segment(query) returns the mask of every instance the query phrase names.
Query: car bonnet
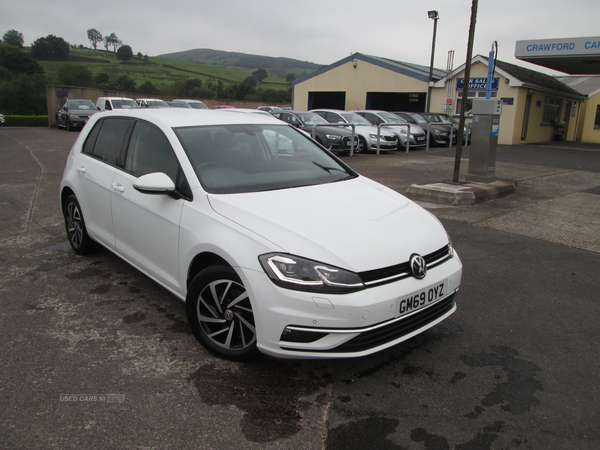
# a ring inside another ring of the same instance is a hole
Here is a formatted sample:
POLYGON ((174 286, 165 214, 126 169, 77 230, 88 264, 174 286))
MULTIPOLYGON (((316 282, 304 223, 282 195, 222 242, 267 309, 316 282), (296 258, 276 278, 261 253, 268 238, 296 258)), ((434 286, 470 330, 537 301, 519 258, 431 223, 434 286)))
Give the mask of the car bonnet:
POLYGON ((208 194, 210 204, 217 213, 257 234, 274 244, 274 251, 281 249, 286 252, 359 272, 394 265, 408 260, 413 253, 427 254, 439 249, 448 243, 446 234, 441 224, 434 216, 403 196, 365 177, 321 185, 252 193, 218 195, 208 194))

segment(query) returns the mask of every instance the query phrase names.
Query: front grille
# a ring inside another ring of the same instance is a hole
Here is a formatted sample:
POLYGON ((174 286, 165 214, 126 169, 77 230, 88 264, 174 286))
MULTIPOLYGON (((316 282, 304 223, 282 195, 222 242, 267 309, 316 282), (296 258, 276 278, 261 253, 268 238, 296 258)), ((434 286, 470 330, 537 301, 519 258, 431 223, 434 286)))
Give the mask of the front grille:
POLYGON ((436 320, 452 310, 455 304, 454 300, 455 294, 451 294, 450 296, 427 308, 421 310, 410 316, 392 322, 388 324, 362 333, 345 343, 335 348, 326 350, 319 350, 286 348, 282 347, 284 350, 297 351, 327 353, 355 353, 368 350, 385 344, 407 335, 419 329, 436 320))
MULTIPOLYGON (((368 287, 394 282, 410 276, 410 271, 409 262, 407 261, 402 263, 384 268, 361 272, 358 274, 364 284, 368 287)), ((427 264, 427 268, 429 269, 438 265, 450 257, 450 248, 448 244, 440 249, 427 255, 423 256, 427 264)))

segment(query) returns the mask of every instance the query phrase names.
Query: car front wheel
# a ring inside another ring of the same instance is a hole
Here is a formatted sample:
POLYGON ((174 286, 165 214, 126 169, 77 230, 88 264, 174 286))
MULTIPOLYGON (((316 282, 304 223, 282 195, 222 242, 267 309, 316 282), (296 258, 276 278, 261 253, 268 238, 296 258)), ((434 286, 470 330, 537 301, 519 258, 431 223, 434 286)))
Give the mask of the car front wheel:
POLYGON ((188 322, 197 340, 208 350, 215 355, 232 360, 246 360, 256 357, 258 353, 256 337, 256 330, 252 306, 247 292, 236 272, 229 266, 216 266, 205 269, 195 276, 189 288, 186 300, 186 311, 188 322))
POLYGON ((367 151, 367 146, 366 142, 364 138, 360 136, 358 136, 358 140, 357 145, 355 149, 355 153, 362 153, 367 151))

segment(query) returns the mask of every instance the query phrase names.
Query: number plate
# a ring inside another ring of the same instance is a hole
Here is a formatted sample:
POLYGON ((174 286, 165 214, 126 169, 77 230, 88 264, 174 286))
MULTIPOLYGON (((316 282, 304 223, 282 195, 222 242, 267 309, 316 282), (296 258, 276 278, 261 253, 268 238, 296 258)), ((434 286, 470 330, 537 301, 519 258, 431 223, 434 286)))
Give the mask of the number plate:
POLYGON ((417 137, 417 141, 424 141, 425 139, 425 137, 417 137))
POLYGON ((447 279, 446 279, 425 289, 400 298, 397 300, 396 317, 402 316, 429 306, 444 298, 448 293, 447 284, 447 279))

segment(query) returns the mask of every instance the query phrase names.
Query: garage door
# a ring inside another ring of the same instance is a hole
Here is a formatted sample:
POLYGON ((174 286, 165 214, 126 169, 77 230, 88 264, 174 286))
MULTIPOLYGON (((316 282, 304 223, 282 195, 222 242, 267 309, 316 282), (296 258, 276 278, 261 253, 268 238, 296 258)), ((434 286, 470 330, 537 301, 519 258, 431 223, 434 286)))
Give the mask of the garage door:
POLYGON ((400 111, 421 112, 425 111, 426 101, 426 93, 396 93, 374 92, 368 92, 367 95, 366 108, 368 109, 390 111, 400 111))
POLYGON ((308 110, 315 109, 336 109, 345 110, 346 93, 342 91, 343 92, 309 92, 308 105, 308 110))

